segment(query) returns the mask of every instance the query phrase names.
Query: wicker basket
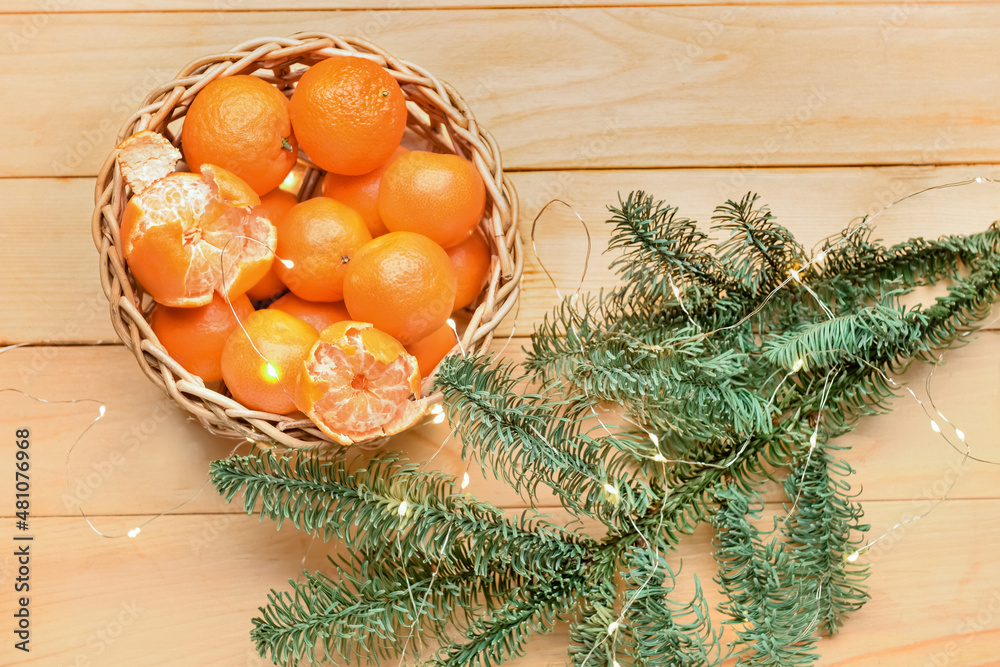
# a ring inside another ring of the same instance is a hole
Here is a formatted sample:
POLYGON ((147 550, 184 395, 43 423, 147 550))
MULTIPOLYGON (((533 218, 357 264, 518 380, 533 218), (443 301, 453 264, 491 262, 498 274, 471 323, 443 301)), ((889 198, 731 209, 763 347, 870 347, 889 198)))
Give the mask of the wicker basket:
MULTIPOLYGON (((499 150, 492 136, 478 125, 470 108, 454 89, 420 67, 398 59, 364 40, 310 32, 283 38, 266 37, 245 42, 225 53, 202 57, 183 68, 175 79, 152 91, 120 131, 118 141, 144 128, 159 132, 178 145, 181 121, 193 97, 208 83, 220 77, 254 73, 289 94, 307 67, 331 56, 348 54, 373 60, 398 80, 408 101, 408 130, 440 151, 457 153, 471 160, 483 177, 488 195, 482 227, 495 254, 488 283, 461 336, 464 349, 469 355, 487 347, 499 322, 511 310, 518 295, 523 258, 517 230, 518 206, 515 190, 503 173, 499 150)), ((215 391, 172 359, 156 338, 146 320, 153 303, 132 276, 121 252, 120 223, 129 194, 112 152, 97 177, 92 233, 100 255, 101 283, 110 303, 112 324, 121 340, 132 350, 143 372, 212 433, 264 442, 272 440, 287 447, 311 447, 330 442, 308 419, 249 410, 224 391, 215 391)), ((299 196, 306 199, 318 186, 324 174, 302 157, 307 166, 299 196)))

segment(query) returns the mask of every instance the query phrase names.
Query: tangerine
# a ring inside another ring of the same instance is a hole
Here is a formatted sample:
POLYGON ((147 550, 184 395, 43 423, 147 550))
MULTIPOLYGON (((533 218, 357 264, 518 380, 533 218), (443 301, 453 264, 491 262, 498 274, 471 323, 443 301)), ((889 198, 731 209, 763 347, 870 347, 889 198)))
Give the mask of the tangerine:
POLYGON ((416 358, 421 378, 425 378, 432 374, 435 369, 444 357, 456 347, 457 343, 456 333, 452 329, 450 325, 445 324, 427 336, 406 346, 407 352, 416 358))
POLYGON ((378 207, 383 222, 389 231, 408 231, 424 234, 445 248, 458 244, 472 234, 482 218, 485 207, 485 184, 473 163, 457 155, 432 153, 424 151, 412 151, 393 161, 382 176, 378 196, 378 207))
POLYGON ((324 433, 340 444, 347 445, 399 432, 416 422, 423 414, 425 402, 420 400, 420 380, 416 361, 397 340, 367 323, 347 320, 324 329, 301 365, 296 388, 296 404, 324 433))
POLYGON ((247 184, 223 169, 205 164, 201 175, 183 172, 172 172, 156 181, 130 199, 123 214, 121 229, 123 253, 132 273, 154 300, 164 305, 178 307, 194 307, 211 303, 213 291, 224 292, 232 299, 244 293, 264 276, 270 268, 277 242, 275 229, 268 218, 253 209, 260 200, 247 184))
MULTIPOLYGON (((260 208, 278 229, 285 214, 299 202, 293 194, 277 188, 260 197, 261 202, 260 208)), ((285 291, 286 287, 276 275, 273 261, 270 270, 256 284, 247 291, 247 296, 254 300, 265 300, 273 298, 285 291)))
POLYGON ((453 309, 458 310, 470 305, 482 291, 488 279, 492 256, 487 240, 480 230, 475 233, 460 243, 445 250, 446 251, 456 272, 458 283, 456 298, 453 309))
POLYGON ((277 88, 258 77, 247 75, 235 75, 216 79, 204 87, 194 98, 185 116, 181 136, 181 144, 185 159, 192 171, 199 172, 203 163, 215 164, 232 172, 244 180, 259 194, 264 194, 279 186, 297 161, 298 156, 296 139, 292 131, 288 100, 277 88))
POLYGON ((329 302, 342 300, 344 275, 355 253, 372 238, 360 215, 346 204, 326 197, 317 197, 300 203, 289 210, 282 220, 277 243, 277 253, 280 258, 274 265, 277 276, 294 293, 305 300, 329 302))
POLYGON ((457 287, 457 278, 447 254, 441 247, 425 236, 411 232, 390 232, 373 240, 361 248, 347 267, 343 285, 344 302, 353 319, 369 323, 407 345, 425 337, 445 323, 452 311, 457 287))
POLYGON ((312 326, 319 332, 331 325, 338 322, 351 319, 349 314, 342 301, 334 302, 325 302, 307 301, 290 292, 281 297, 268 306, 269 309, 275 309, 283 311, 306 322, 312 326))
POLYGON ((231 300, 232 307, 219 294, 214 294, 209 304, 194 308, 175 308, 157 304, 152 310, 149 321, 153 332, 172 358, 193 374, 199 376, 205 382, 212 382, 222 379, 221 358, 223 348, 232 331, 238 327, 238 321, 244 321, 255 311, 247 296, 239 296, 231 300))
POLYGON ((250 409, 279 414, 287 414, 295 410, 293 399, 295 383, 299 367, 318 337, 318 332, 310 325, 282 311, 266 309, 251 313, 228 337, 222 350, 221 361, 222 376, 232 396, 250 409))
POLYGON ((290 112, 292 125, 303 148, 315 164, 327 171, 349 175, 360 175, 370 172, 388 159, 399 144, 406 127, 407 110, 404 94, 396 80, 382 67, 367 59, 351 56, 335 56, 311 66, 301 77, 290 100, 290 112))
POLYGON ((399 145, 386 162, 365 175, 349 176, 328 172, 324 178, 322 185, 322 195, 342 202, 355 209, 362 217, 372 236, 376 237, 388 232, 379 215, 377 199, 380 181, 384 172, 395 159, 410 151, 399 145))

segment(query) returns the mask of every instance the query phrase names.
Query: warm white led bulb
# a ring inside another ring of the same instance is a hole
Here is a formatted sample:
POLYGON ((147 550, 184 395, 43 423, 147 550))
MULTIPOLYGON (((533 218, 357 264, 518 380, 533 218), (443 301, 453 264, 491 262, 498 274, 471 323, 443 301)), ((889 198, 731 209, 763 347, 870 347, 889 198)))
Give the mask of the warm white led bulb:
POLYGON ((680 290, 677 286, 672 284, 672 290, 675 298, 680 298, 680 290))
POLYGON ((847 561, 850 562, 856 562, 859 556, 859 553, 860 552, 856 551, 847 556, 847 561))
POLYGON ((606 491, 610 494, 614 496, 618 496, 619 494, 618 489, 609 483, 605 483, 603 486, 606 491))
POLYGON ((128 531, 128 537, 133 538, 137 536, 141 531, 140 527, 136 527, 128 531))
POLYGON ((406 516, 408 509, 408 504, 405 500, 400 503, 397 511, 400 516, 406 516))
POLYGON ((619 626, 619 624, 617 621, 613 621, 613 622, 609 624, 607 631, 609 635, 610 635, 614 634, 617 630, 619 626))
POLYGON ((269 378, 275 380, 279 380, 279 374, 277 368, 267 361, 265 368, 265 375, 269 378))
POLYGON ((824 261, 826 257, 826 252, 821 250, 815 257, 814 262, 818 263, 824 261))
POLYGON ((955 432, 956 436, 960 441, 965 442, 965 436, 964 432, 960 429, 955 428, 955 432))
POLYGON ((810 447, 815 447, 817 443, 817 435, 814 431, 810 438, 810 447))
POLYGON ((657 435, 653 433, 649 433, 648 435, 654 446, 659 447, 659 440, 657 435))
POLYGON ((936 421, 932 419, 931 422, 931 427, 933 431, 937 433, 941 433, 941 429, 940 427, 936 421))
POLYGON ((804 364, 804 360, 801 358, 795 359, 795 361, 791 370, 794 374, 800 371, 804 364))
POLYGON ((106 406, 102 404, 101 404, 99 408, 99 417, 101 417, 105 416, 106 410, 106 406))
POLYGON ((470 483, 470 477, 467 471, 463 475, 463 479, 461 485, 461 489, 464 489, 468 487, 470 483))
POLYGON ((653 458, 653 460, 658 462, 665 463, 667 462, 667 460, 663 455, 658 453, 653 458))
POLYGON ((791 277, 797 282, 800 282, 800 275, 798 271, 796 270, 791 270, 790 273, 791 277))
POLYGON ((432 420, 434 424, 439 424, 445 421, 446 417, 443 413, 440 413, 435 416, 432 420))
POLYGON ((432 408, 430 412, 435 415, 441 414, 445 411, 444 410, 441 404, 437 404, 432 407, 432 408))

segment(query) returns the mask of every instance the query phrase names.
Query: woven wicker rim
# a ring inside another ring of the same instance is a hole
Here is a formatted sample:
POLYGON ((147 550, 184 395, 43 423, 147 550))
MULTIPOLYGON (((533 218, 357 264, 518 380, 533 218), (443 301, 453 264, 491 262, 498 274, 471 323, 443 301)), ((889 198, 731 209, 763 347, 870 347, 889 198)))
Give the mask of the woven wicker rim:
MULTIPOLYGON (((118 141, 140 130, 157 130, 178 146, 179 136, 178 120, 183 117, 192 98, 208 83, 220 77, 254 73, 288 94, 307 67, 332 56, 345 55, 368 58, 386 69, 401 84, 408 103, 408 129, 444 152, 456 153, 470 159, 482 176, 487 190, 486 212, 481 227, 491 244, 494 257, 487 285, 463 333, 461 343, 466 355, 486 350, 500 321, 512 308, 518 296, 523 264, 522 248, 517 232, 518 202, 514 188, 503 172, 499 149, 493 137, 478 124, 471 109, 455 90, 419 66, 396 58, 365 40, 309 31, 282 38, 262 37, 233 47, 229 52, 199 58, 182 69, 175 78, 152 91, 118 134, 118 141)), ((101 284, 110 304, 112 323, 120 339, 133 352, 143 372, 212 433, 262 442, 271 441, 292 448, 313 447, 332 442, 308 420, 247 409, 232 397, 206 387, 203 381, 180 366, 157 340, 146 319, 151 303, 129 271, 121 251, 120 224, 129 194, 112 151, 97 177, 92 232, 99 254, 101 284)), ((324 173, 310 166, 305 173, 299 197, 306 198, 320 185, 324 173)), ((440 401, 440 395, 431 395, 430 402, 440 401)))

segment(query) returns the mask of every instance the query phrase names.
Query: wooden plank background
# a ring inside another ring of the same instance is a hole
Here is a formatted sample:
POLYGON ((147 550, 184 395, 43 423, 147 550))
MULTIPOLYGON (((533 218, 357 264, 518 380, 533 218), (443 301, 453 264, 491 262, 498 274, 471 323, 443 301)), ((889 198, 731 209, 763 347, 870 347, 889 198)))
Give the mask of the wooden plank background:
MULTIPOLYGON (((702 221, 723 201, 754 189, 807 246, 912 191, 976 176, 1000 177, 1000 73, 992 63, 1000 34, 1000 13, 991 2, 659 2, 500 0, 277 2, 270 0, 10 0, 0 7, 0 66, 5 86, 0 112, 1 345, 28 344, 0 354, 0 385, 54 401, 98 398, 108 414, 66 454, 96 412, 94 403, 39 403, 14 392, 2 392, 0 460, 13 464, 13 429, 26 425, 33 430, 32 653, 14 652, 11 631, 16 567, 11 540, 0 552, 0 663, 45 665, 262 665, 248 638, 250 620, 267 594, 305 566, 321 568, 326 547, 295 531, 245 517, 205 486, 207 463, 230 452, 235 444, 206 434, 149 384, 111 329, 89 229, 95 172, 113 146, 118 129, 145 94, 192 59, 258 36, 318 30, 365 37, 457 86, 496 138, 521 199, 524 241, 534 215, 553 197, 569 200, 587 222, 595 241, 583 288, 595 289, 615 281, 607 269, 605 208, 631 189, 646 189, 702 221), (135 539, 102 539, 81 518, 78 507, 105 533, 119 534, 194 496, 185 506, 147 525, 135 539)), ((1000 666, 1000 581, 997 468, 966 462, 932 433, 919 405, 900 398, 892 414, 871 419, 845 439, 874 537, 923 510, 958 477, 948 501, 891 535, 871 554, 873 599, 835 638, 822 642, 821 667, 1000 666)), ((994 325, 967 347, 948 354, 932 380, 938 406, 966 433, 978 456, 999 460, 1000 334, 994 325)), ((515 336, 505 352, 518 359, 532 327, 557 301, 538 257, 566 292, 580 280, 586 242, 574 217, 552 208, 537 224, 537 258, 529 251, 520 313, 501 332, 515 336)), ((888 240, 980 230, 998 217, 1000 185, 988 184, 931 193, 880 216, 879 235, 888 240)), ((566 664, 564 629, 534 641, 516 665, 544 667, 566 664)), ((711 587, 710 534, 703 529, 680 545, 686 568, 711 587)), ((394 442, 419 460, 430 457, 447 435, 447 428, 429 425, 394 442)), ((475 474, 475 495, 516 511, 524 502, 503 485, 475 474)), ((0 541, 14 535, 12 473, 0 474, 0 541)), ((443 470, 459 474, 464 467, 453 442, 434 461, 443 470)), ((906 376, 920 395, 929 369, 915 366, 906 376)), ((769 511, 780 511, 781 495, 773 487, 766 495, 769 511)))

